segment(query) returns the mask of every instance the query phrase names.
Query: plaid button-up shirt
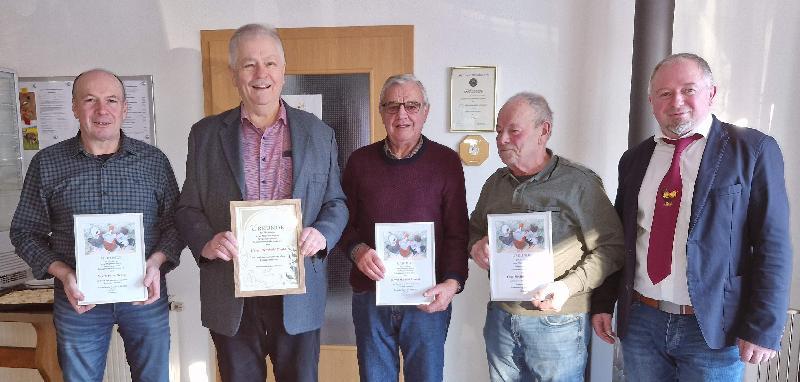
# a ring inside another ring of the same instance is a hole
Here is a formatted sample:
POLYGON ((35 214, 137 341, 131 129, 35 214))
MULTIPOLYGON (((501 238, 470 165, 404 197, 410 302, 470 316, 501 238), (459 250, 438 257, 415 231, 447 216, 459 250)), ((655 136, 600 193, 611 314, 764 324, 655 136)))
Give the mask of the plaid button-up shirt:
POLYGON ((159 149, 134 139, 122 135, 119 151, 105 161, 83 150, 79 132, 77 136, 44 149, 34 156, 28 169, 18 205, 11 224, 10 237, 18 255, 31 266, 34 276, 40 279, 47 277, 47 268, 55 261, 62 261, 75 269, 73 214, 88 214, 143 213, 145 252, 147 257, 159 250, 168 257, 161 269, 163 275, 178 265, 181 251, 185 245, 173 223, 173 212, 179 196, 178 186, 169 161, 159 149))

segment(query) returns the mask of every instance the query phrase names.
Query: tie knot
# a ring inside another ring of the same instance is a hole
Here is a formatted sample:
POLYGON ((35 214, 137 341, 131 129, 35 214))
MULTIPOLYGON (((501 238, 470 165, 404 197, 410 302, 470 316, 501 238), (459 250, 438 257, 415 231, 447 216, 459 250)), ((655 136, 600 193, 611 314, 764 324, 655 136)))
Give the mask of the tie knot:
POLYGON ((675 146, 676 153, 680 153, 690 144, 698 139, 702 138, 702 134, 696 133, 689 136, 683 137, 677 139, 661 138, 666 143, 675 146))

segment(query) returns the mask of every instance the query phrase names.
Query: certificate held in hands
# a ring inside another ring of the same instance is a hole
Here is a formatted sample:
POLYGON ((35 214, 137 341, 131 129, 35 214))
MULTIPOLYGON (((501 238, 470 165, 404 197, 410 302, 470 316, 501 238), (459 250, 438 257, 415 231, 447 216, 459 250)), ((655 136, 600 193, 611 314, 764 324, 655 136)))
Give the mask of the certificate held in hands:
POLYGON ((428 304, 433 301, 433 297, 426 297, 422 294, 436 284, 435 273, 434 222, 423 222, 421 223, 381 223, 375 224, 375 237, 376 253, 385 267, 384 278, 376 282, 376 305, 413 305, 428 304))
POLYGON ((535 212, 531 213, 505 214, 488 214, 488 225, 491 301, 531 301, 532 291, 539 286, 554 281, 554 264, 552 242, 551 216, 550 212, 535 212))
POLYGON ((75 256, 76 260, 76 273, 78 289, 84 294, 84 300, 80 301, 79 305, 141 301, 145 301, 148 295, 147 290, 143 283, 145 274, 145 245, 143 237, 143 214, 139 213, 74 215, 75 256))
POLYGON ((302 225, 300 199, 287 199, 283 200, 230 201, 232 231, 238 243, 238 256, 233 259, 234 269, 235 297, 264 296, 294 294, 302 294, 306 292, 304 274, 304 263, 299 251, 299 242, 302 225))

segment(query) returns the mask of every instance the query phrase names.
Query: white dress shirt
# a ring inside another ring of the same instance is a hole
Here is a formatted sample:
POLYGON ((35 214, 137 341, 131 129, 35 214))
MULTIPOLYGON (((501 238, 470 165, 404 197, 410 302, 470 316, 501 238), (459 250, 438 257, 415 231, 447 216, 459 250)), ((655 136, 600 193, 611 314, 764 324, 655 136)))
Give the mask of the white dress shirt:
POLYGON ((680 159, 680 170, 682 181, 682 194, 673 243, 671 274, 654 286, 647 272, 647 261, 651 227, 653 221, 655 202, 658 188, 670 166, 675 147, 674 145, 663 142, 664 135, 660 130, 654 137, 656 145, 641 186, 638 197, 636 252, 637 256, 634 289, 644 296, 659 300, 663 300, 682 305, 692 305, 689 296, 686 272, 687 267, 686 249, 694 189, 701 161, 713 119, 710 113, 703 122, 698 123, 695 129, 684 136, 689 136, 698 132, 703 137, 691 143, 683 152, 680 159))

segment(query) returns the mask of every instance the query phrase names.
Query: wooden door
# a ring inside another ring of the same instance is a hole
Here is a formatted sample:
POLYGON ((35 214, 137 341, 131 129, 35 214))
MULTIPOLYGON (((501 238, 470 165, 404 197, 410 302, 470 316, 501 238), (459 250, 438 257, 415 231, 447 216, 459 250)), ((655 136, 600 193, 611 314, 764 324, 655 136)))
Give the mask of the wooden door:
MULTIPOLYGON (((392 75, 404 73, 413 73, 413 26, 366 26, 352 27, 280 28, 278 32, 282 40, 287 63, 286 74, 335 74, 368 73, 370 80, 370 131, 371 143, 383 139, 385 134, 377 107, 381 87, 386 78, 392 75)), ((201 30, 201 42, 205 115, 214 115, 237 106, 240 101, 238 93, 233 85, 228 64, 228 42, 234 30, 201 30)), ((322 345, 320 357, 320 381, 358 381, 358 371, 355 346, 322 345)), ((274 377, 270 375, 267 381, 274 381, 274 377)))
MULTIPOLYGON (((366 73, 370 74, 371 142, 385 138, 385 134, 376 105, 383 81, 391 75, 413 72, 413 26, 366 26, 354 27, 279 28, 278 32, 282 40, 287 63, 286 74, 323 74, 366 73)), ((239 97, 237 91, 233 85, 228 67, 228 41, 235 30, 203 30, 201 34, 201 45, 203 65, 205 111, 206 115, 213 115, 232 108, 239 104, 239 97)))

